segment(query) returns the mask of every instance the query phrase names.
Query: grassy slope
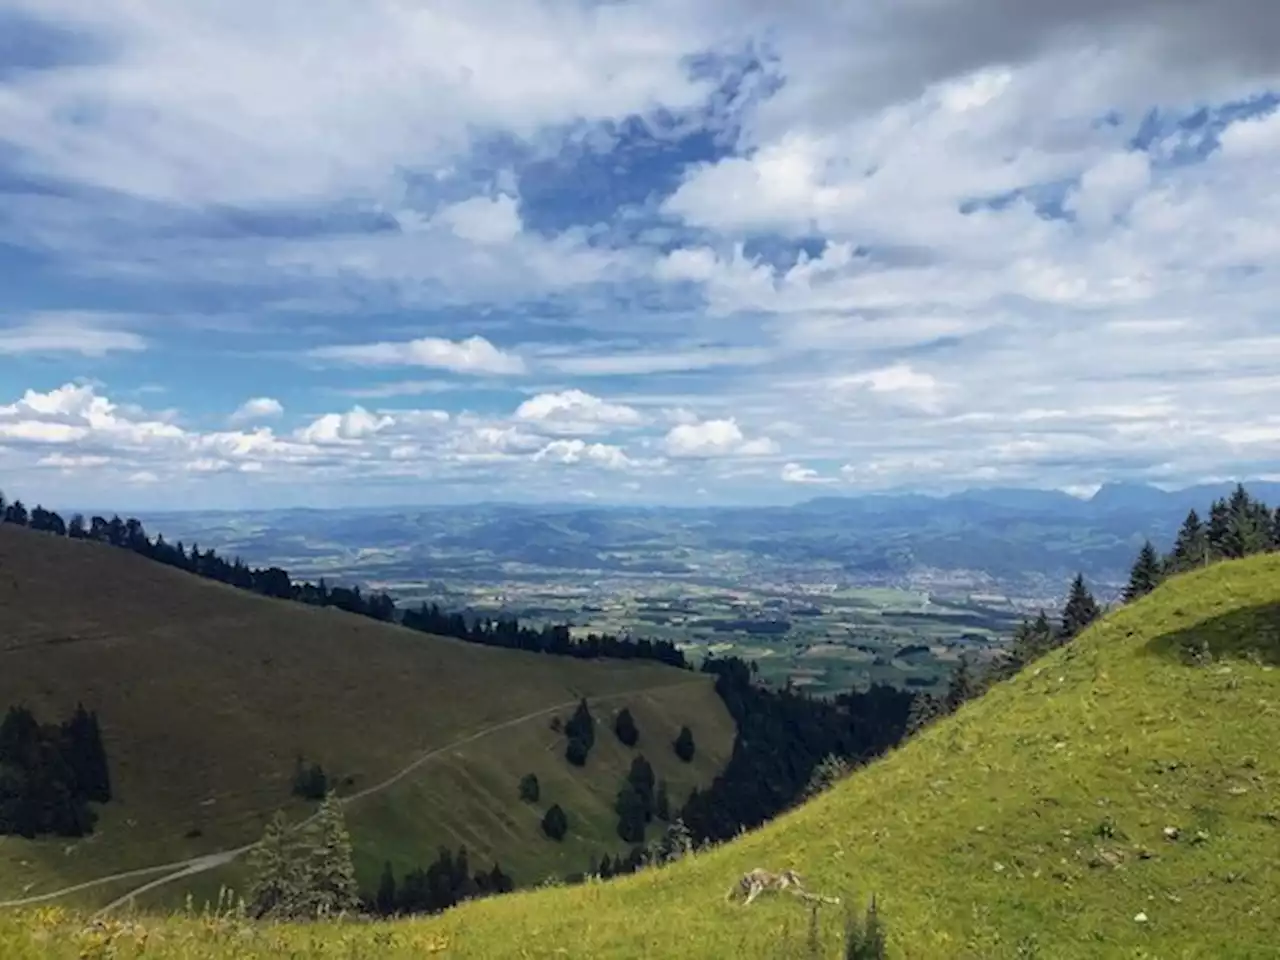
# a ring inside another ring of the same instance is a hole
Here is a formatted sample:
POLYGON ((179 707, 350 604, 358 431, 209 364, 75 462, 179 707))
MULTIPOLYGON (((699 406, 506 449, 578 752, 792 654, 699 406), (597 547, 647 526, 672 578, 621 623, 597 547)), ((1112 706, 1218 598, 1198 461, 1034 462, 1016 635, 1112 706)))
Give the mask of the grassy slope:
MULTIPOLYGON (((859 899, 878 892, 895 957, 1271 957, 1280 941, 1280 864, 1280 761, 1274 749, 1280 729, 1280 556, 1216 566, 1167 583, 1156 594, 1113 615, 1078 640, 822 797, 738 841, 661 871, 568 889, 534 891, 465 905, 440 917, 394 925, 247 929, 233 947, 236 957, 278 956, 288 946, 310 957, 411 957, 437 952, 448 957, 804 957, 806 910, 792 898, 763 898, 749 908, 723 903, 722 895, 737 875, 754 866, 798 868, 816 890, 859 899), (1186 642, 1204 640, 1223 659, 1209 667, 1185 665, 1177 653, 1186 642), (1163 838, 1166 825, 1181 829, 1178 841, 1163 838)), ((198 924, 178 921, 156 929, 147 957, 229 957, 198 924)), ((58 926, 47 941, 29 938, 37 917, 10 927, 11 956, 74 956, 73 935, 58 926)), ((830 911, 822 930, 823 956, 836 957, 838 918, 830 911)))
MULTIPOLYGON (((38 893, 106 873, 173 861, 251 841, 272 809, 288 803, 293 761, 298 750, 354 782, 344 793, 377 783, 427 752, 495 724, 587 695, 615 697, 597 709, 599 717, 630 703, 643 732, 657 739, 661 724, 689 722, 703 747, 694 764, 675 772, 666 751, 654 750, 653 762, 687 787, 710 779, 732 749, 733 724, 706 679, 655 664, 577 661, 484 647, 420 634, 343 613, 262 598, 147 561, 122 550, 0 526, 0 706, 25 700, 45 721, 65 714, 79 698, 100 712, 118 798, 104 807, 99 829, 84 841, 0 839, 0 899, 38 893), (654 695, 628 692, 681 683, 654 695)), ((590 836, 567 846, 577 855, 597 843, 621 848, 604 813, 631 758, 606 744, 613 735, 602 730, 585 774, 570 777, 557 750, 530 751, 551 745, 547 715, 472 742, 453 755, 432 762, 385 794, 353 805, 349 813, 357 842, 374 857, 361 867, 375 872, 391 843, 384 816, 396 822, 398 861, 430 861, 440 843, 466 842, 483 855, 497 855, 527 879, 545 869, 579 869, 585 864, 528 829, 531 812, 515 798, 518 776, 532 768, 543 774, 590 836)))

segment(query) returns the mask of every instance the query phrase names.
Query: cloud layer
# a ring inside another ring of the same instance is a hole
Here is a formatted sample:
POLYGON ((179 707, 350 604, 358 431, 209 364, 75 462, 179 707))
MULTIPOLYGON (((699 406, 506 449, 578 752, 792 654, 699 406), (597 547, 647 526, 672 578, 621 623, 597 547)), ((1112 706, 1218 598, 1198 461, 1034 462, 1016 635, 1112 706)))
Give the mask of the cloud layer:
POLYGON ((639 0, 620 4, 291 0, 270 5, 0 0, 13 63, 0 65, 0 269, 15 280, 0 322, 0 463, 10 484, 77 501, 115 484, 146 502, 215 503, 510 497, 687 500, 700 488, 722 499, 764 501, 841 490, 1011 484, 1080 488, 1116 477, 1178 483, 1223 476, 1280 474, 1280 416, 1274 412, 1280 296, 1280 10, 1260 0, 1045 3, 1008 0, 838 3, 639 0))

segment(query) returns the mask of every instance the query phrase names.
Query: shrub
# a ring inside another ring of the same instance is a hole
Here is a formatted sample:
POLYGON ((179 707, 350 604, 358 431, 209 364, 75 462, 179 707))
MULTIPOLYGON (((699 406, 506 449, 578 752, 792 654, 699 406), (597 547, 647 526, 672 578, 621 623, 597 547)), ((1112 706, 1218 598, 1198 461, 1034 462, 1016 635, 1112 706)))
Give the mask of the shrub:
POLYGON ((861 922, 850 913, 846 921, 844 959, 849 960, 884 960, 887 956, 885 935, 883 925, 879 917, 874 895, 867 909, 865 920, 861 922))
POLYGON ((320 764, 316 763, 305 765, 301 756, 299 756, 296 765, 292 788, 293 795, 312 801, 323 801, 328 794, 330 785, 328 778, 320 764))

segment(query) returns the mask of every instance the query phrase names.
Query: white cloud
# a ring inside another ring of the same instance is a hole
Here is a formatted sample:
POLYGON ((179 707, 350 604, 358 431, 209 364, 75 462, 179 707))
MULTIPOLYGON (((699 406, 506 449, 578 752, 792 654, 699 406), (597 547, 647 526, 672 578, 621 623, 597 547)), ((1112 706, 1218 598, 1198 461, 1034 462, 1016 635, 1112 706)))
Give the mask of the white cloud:
POLYGON ((599 443, 587 443, 580 439, 560 439, 552 441, 535 454, 534 460, 550 460, 568 465, 581 464, 588 464, 615 470, 625 469, 633 465, 633 461, 617 446, 599 443))
POLYGON ((280 417, 284 411, 283 405, 276 399, 269 397, 254 397, 244 402, 229 418, 231 423, 245 423, 265 419, 272 419, 280 417))
POLYGON ((796 484, 825 484, 835 482, 835 478, 821 476, 817 471, 793 462, 785 463, 780 474, 782 482, 796 484))
POLYGON ((417 366, 449 370, 456 373, 473 374, 520 374, 526 369, 523 360, 517 355, 502 351, 482 336, 473 336, 459 341, 428 337, 402 342, 381 342, 355 345, 322 347, 311 351, 311 356, 324 360, 331 360, 366 366, 417 366))
POLYGON ((668 432, 664 441, 667 454, 674 458, 750 457, 768 455, 777 452, 777 445, 767 437, 747 439, 734 418, 708 420, 697 423, 677 425, 668 432))
POLYGON ((579 434, 605 432, 619 428, 634 427, 643 424, 645 418, 635 409, 625 405, 611 403, 575 388, 561 392, 539 394, 520 404, 514 415, 516 420, 531 424, 544 431, 556 433, 579 434))
POLYGON ((909 406, 931 413, 938 412, 941 408, 942 386, 933 375, 913 369, 910 365, 901 363, 887 367, 835 378, 831 383, 835 390, 864 389, 872 393, 902 400, 909 406))
POLYGON ((0 355, 41 354, 78 354, 85 357, 100 357, 113 352, 138 352, 147 349, 147 341, 137 333, 118 328, 127 319, 118 315, 79 311, 33 313, 16 325, 0 327, 0 355))
POLYGON ((281 0, 266 17, 260 6, 239 0, 213 6, 179 5, 161 8, 118 0, 87 5, 71 0, 9 0, 34 16, 106 41, 104 55, 65 72, 32 71, 0 101, 0 125, 31 171, 152 199, 237 204, 387 193, 402 168, 445 169, 479 136, 495 129, 530 138, 545 126, 598 118, 621 118, 662 104, 675 109, 695 104, 706 91, 706 81, 691 79, 680 58, 705 44, 695 32, 697 20, 674 7, 657 20, 645 8, 528 5, 517 0, 446 0, 426 7, 389 0, 336 0, 319 9, 305 0, 281 0))
POLYGON ((455 234, 474 243, 485 245, 510 243, 520 234, 522 227, 515 199, 507 194, 501 194, 492 200, 482 197, 476 197, 450 206, 437 215, 438 220, 450 227, 455 234))
POLYGON ((298 430, 295 437, 305 443, 324 444, 350 443, 371 437, 395 423, 393 417, 375 415, 358 405, 343 414, 332 413, 321 416, 305 427, 298 430))

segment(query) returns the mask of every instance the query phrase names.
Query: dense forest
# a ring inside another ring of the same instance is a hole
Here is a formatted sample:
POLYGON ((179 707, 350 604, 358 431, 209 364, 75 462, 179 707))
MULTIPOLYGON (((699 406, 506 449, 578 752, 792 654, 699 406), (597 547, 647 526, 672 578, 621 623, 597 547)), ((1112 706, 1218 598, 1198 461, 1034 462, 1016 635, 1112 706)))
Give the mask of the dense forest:
POLYGON ((60 724, 40 724, 30 710, 21 706, 10 707, 0 727, 0 836, 15 835, 30 839, 46 835, 80 837, 91 833, 97 818, 89 803, 107 803, 111 798, 111 779, 97 715, 79 705, 68 720, 60 724))
POLYGON ((385 622, 399 622, 411 629, 487 645, 589 659, 604 658, 652 660, 686 669, 690 667, 681 651, 670 641, 626 638, 605 634, 572 639, 568 625, 548 625, 538 629, 520 624, 516 618, 467 618, 460 613, 444 614, 438 606, 423 604, 419 609, 401 612, 386 592, 363 594, 359 587, 329 586, 322 578, 317 584, 296 580, 281 567, 252 568, 237 558, 229 561, 210 549, 202 552, 196 543, 188 549, 179 541, 171 545, 160 535, 149 537, 139 519, 95 516, 88 521, 77 513, 68 523, 57 513, 38 506, 29 511, 20 499, 9 502, 0 494, 0 521, 74 539, 91 540, 130 550, 149 559, 261 595, 339 609, 385 622))

